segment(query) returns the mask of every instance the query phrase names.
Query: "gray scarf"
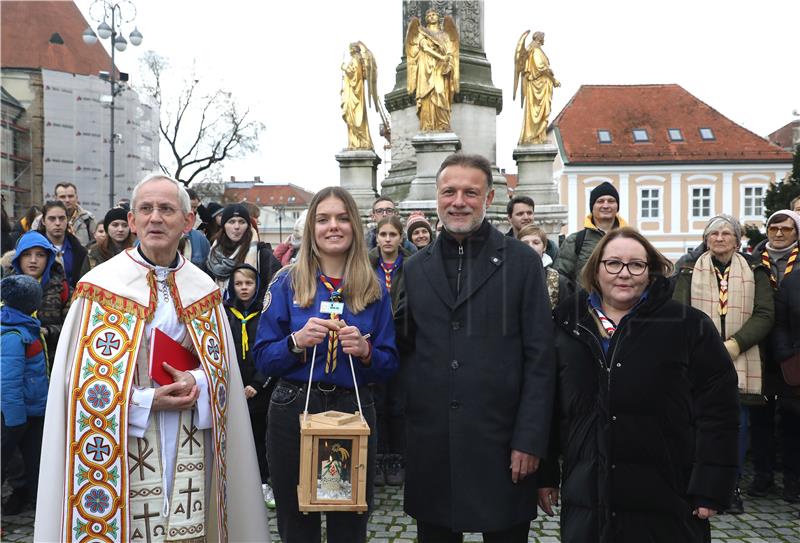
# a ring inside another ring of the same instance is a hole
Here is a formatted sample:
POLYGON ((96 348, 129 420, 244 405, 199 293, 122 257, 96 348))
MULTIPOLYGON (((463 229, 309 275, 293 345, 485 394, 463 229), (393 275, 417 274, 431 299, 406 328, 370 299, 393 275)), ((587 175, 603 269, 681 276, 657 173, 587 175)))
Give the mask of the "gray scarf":
POLYGON ((214 245, 209 253, 206 264, 208 269, 216 279, 229 279, 233 269, 237 264, 235 258, 240 248, 239 247, 234 251, 230 257, 226 257, 218 246, 214 245))

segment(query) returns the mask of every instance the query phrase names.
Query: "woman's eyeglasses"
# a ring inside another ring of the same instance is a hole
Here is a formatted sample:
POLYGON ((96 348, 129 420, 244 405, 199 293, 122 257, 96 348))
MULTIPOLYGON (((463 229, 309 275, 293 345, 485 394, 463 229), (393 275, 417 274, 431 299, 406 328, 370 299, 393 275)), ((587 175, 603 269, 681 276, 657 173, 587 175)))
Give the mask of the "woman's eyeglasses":
POLYGON ((648 269, 648 263, 644 261, 634 260, 626 263, 619 260, 611 259, 601 261, 606 271, 610 274, 616 275, 622 272, 623 268, 626 268, 631 275, 636 276, 642 275, 648 269))

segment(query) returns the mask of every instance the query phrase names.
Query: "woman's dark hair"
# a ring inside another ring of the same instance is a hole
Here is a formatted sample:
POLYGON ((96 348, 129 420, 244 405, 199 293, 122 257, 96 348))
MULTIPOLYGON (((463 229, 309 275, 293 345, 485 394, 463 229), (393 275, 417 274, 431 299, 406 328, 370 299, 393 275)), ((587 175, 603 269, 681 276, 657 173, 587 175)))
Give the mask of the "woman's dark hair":
POLYGON ((223 255, 229 257, 235 251, 237 247, 242 247, 234 259, 237 264, 243 263, 249 250, 253 235, 253 229, 252 224, 247 223, 247 228, 241 239, 237 242, 232 241, 227 235, 224 224, 220 226, 213 239, 217 244, 217 248, 222 251, 223 255))
POLYGON ((45 218, 50 210, 55 208, 59 208, 63 209, 66 215, 69 216, 66 207, 63 202, 56 200, 52 201, 47 201, 44 205, 41 212, 41 220, 38 229, 39 233, 46 234, 45 222, 45 218))
POLYGON ((673 268, 672 262, 665 257, 640 233, 633 227, 621 227, 612 230, 605 235, 596 246, 581 273, 581 285, 589 292, 601 293, 597 277, 605 248, 613 240, 623 238, 635 240, 644 248, 647 256, 648 272, 650 281, 659 276, 669 276, 673 268))
POLYGON ((382 226, 389 224, 395 228, 398 232, 402 240, 404 236, 403 226, 400 218, 395 215, 389 215, 381 218, 376 225, 375 233, 376 238, 382 226))

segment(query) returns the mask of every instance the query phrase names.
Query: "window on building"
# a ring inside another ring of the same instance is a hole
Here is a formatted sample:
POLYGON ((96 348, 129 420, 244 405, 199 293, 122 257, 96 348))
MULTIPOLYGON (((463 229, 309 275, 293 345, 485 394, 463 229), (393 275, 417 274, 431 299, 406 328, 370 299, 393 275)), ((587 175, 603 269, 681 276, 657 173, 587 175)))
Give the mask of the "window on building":
POLYGON ((763 203, 765 194, 765 188, 761 186, 756 187, 744 187, 744 216, 753 217, 762 217, 764 213, 763 203))
POLYGON ((668 130, 668 134, 671 141, 678 141, 676 142, 684 141, 681 130, 676 128, 671 128, 669 129, 668 130))
POLYGON ((609 130, 602 129, 597 131, 598 141, 601 143, 612 143, 612 139, 611 134, 609 130))
POLYGON ((640 216, 643 219, 660 219, 660 188, 643 188, 640 193, 640 204, 639 202, 640 216))
POLYGON ((699 128, 700 135, 702 139, 707 141, 714 140, 715 140, 715 136, 713 130, 710 128, 699 128))
POLYGON ((692 188, 692 216, 696 218, 709 218, 711 215, 711 189, 707 187, 705 188, 692 188))
POLYGON ((635 142, 649 142, 649 137, 647 131, 644 129, 633 129, 633 138, 635 142))

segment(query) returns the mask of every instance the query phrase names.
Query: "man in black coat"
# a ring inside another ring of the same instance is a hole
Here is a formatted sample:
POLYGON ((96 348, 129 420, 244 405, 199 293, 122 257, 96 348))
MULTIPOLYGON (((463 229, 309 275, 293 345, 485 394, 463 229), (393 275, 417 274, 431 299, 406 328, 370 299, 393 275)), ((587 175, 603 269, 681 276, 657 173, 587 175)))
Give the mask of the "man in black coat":
POLYGON ((500 233, 484 219, 494 195, 490 163, 481 156, 456 154, 444 160, 437 175, 437 209, 444 227, 441 237, 405 262, 404 289, 397 308, 396 323, 407 389, 407 434, 405 511, 417 520, 420 543, 460 541, 462 532, 484 532, 486 541, 526 542, 530 520, 536 517, 536 472, 539 460, 547 449, 554 391, 553 329, 540 257, 529 247, 500 233))

